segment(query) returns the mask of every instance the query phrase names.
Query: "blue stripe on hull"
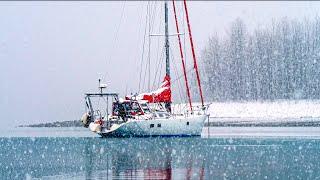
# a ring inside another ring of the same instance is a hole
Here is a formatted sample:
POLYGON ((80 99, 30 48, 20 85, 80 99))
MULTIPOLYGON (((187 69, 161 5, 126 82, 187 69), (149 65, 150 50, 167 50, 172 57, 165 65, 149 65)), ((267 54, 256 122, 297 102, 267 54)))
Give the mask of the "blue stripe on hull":
POLYGON ((128 135, 108 133, 100 133, 102 134, 98 134, 103 138, 122 137, 124 138, 137 137, 143 138, 148 137, 191 137, 202 136, 197 134, 198 135, 183 134, 177 135, 179 134, 175 135, 128 135))

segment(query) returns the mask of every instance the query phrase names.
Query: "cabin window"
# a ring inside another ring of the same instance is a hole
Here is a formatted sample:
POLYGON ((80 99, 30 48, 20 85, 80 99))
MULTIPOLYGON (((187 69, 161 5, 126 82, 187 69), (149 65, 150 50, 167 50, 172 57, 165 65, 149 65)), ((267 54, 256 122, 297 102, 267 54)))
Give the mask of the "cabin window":
POLYGON ((186 125, 189 125, 189 122, 187 122, 186 125))
POLYGON ((161 124, 157 124, 157 127, 161 127, 161 124))
POLYGON ((154 126, 154 124, 150 124, 150 128, 153 128, 154 126))
POLYGON ((144 103, 140 104, 142 108, 145 113, 150 113, 151 112, 147 104, 142 104, 144 103))

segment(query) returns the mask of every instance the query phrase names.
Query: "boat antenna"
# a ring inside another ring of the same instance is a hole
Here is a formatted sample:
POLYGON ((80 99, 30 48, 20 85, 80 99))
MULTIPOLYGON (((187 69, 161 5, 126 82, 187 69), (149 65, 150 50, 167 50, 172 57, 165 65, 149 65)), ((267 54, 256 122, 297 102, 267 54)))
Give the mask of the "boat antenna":
POLYGON ((98 81, 99 81, 99 87, 101 95, 103 92, 103 88, 104 90, 107 86, 107 84, 103 84, 102 85, 101 80, 100 77, 98 81))
MULTIPOLYGON (((168 5, 167 0, 165 0, 165 44, 166 60, 166 76, 169 77, 169 81, 170 79, 170 69, 169 52, 169 40, 168 23, 168 5)), ((165 109, 166 107, 167 111, 171 112, 171 103, 172 103, 170 99, 170 102, 166 102, 165 105, 165 109)))

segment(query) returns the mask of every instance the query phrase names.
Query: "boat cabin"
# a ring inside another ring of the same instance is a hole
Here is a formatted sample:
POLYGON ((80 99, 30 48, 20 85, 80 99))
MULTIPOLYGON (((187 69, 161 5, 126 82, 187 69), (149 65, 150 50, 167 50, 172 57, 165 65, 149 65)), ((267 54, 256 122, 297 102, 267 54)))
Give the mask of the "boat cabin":
POLYGON ((117 101, 113 102, 112 107, 112 114, 113 116, 117 116, 124 117, 124 115, 128 117, 139 115, 143 115, 146 114, 151 113, 151 111, 147 103, 145 102, 139 102, 135 100, 124 100, 122 101, 117 101))

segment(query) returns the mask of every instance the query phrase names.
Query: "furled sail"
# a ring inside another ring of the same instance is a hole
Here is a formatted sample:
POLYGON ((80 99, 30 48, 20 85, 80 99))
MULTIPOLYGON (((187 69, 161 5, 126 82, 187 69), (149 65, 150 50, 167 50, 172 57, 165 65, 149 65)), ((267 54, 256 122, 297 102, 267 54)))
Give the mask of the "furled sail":
POLYGON ((134 96, 127 96, 124 98, 128 100, 132 99, 139 100, 144 100, 150 103, 156 103, 167 102, 171 102, 171 91, 170 76, 166 75, 163 80, 161 85, 160 88, 154 91, 147 93, 142 93, 138 95, 134 96))

